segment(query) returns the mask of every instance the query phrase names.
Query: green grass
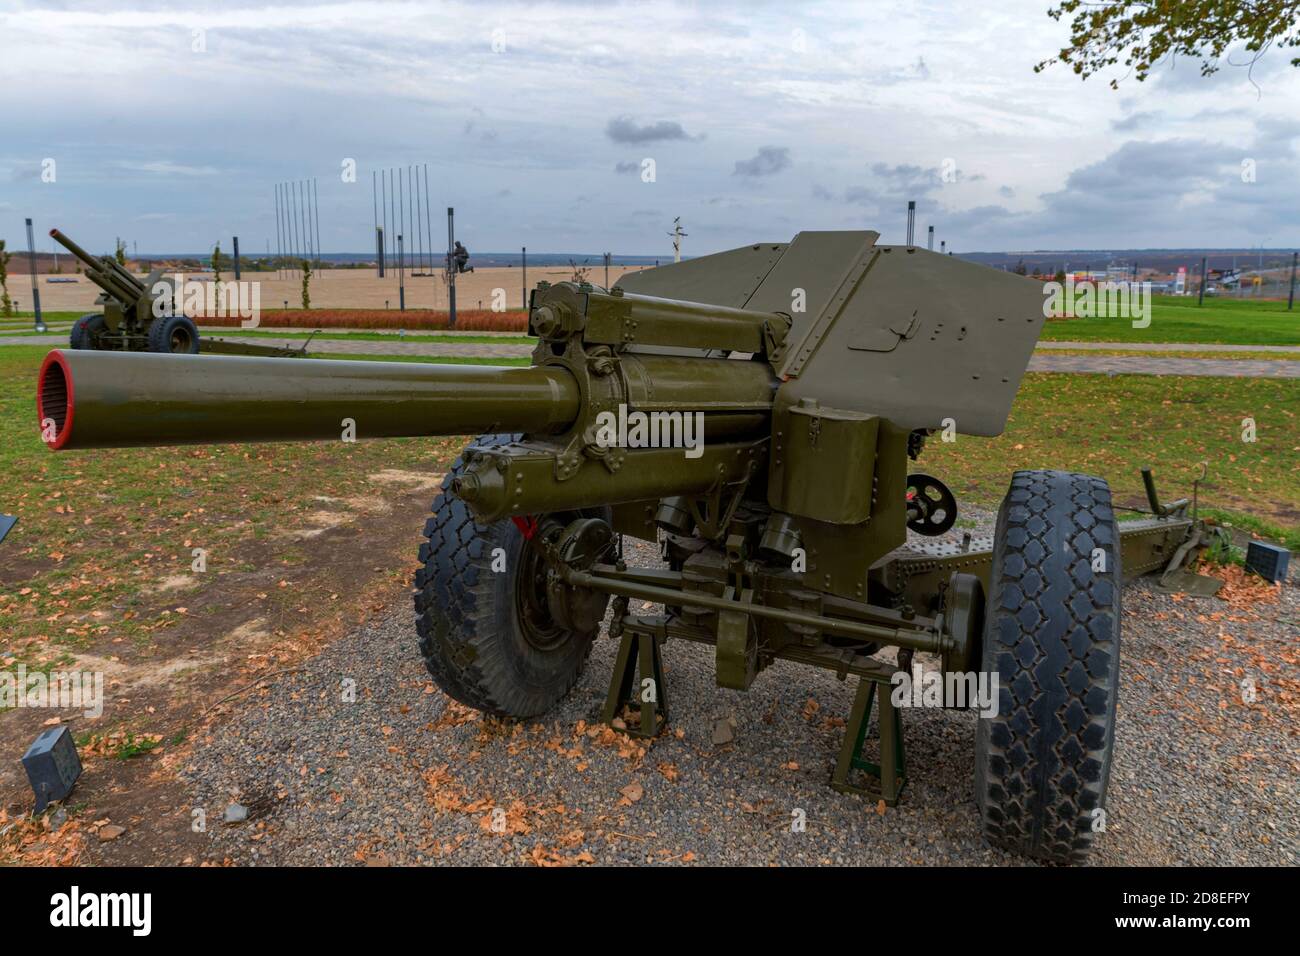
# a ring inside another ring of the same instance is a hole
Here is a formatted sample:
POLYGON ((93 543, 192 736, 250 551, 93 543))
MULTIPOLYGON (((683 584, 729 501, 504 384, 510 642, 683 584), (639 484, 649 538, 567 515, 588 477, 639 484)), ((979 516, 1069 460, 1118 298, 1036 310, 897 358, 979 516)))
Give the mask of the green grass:
MULTIPOLYGON (((0 658, 11 656, 42 668, 68 651, 81 653, 113 637, 144 647, 178 619, 171 609, 184 602, 201 609, 200 590, 187 591, 185 598, 148 591, 164 577, 189 573, 191 541, 209 550, 209 579, 200 587, 219 586, 220 575, 249 568, 249 557, 265 550, 258 537, 319 510, 317 495, 340 499, 377 494, 368 476, 388 468, 428 474, 442 470, 464 443, 462 439, 386 439, 348 444, 337 442, 253 444, 50 452, 39 439, 34 400, 35 375, 48 349, 36 345, 0 348, 0 508, 20 519, 0 548, 0 658)), ((292 593, 272 589, 273 600, 286 602, 286 614, 294 608, 292 593)))
POLYGON ((0 336, 9 337, 28 336, 33 335, 66 333, 70 330, 72 323, 86 313, 82 312, 50 312, 42 311, 42 319, 48 328, 46 333, 38 333, 33 330, 34 317, 32 313, 21 313, 7 317, 0 317, 0 336))
POLYGON ((532 361, 527 357, 498 357, 440 356, 360 354, 342 353, 321 353, 309 354, 306 358, 332 360, 387 361, 406 362, 424 364, 451 364, 497 366, 528 366, 532 361))
POLYGON ((1300 526, 1283 527, 1250 514, 1235 513, 1218 508, 1209 508, 1203 507, 1198 510, 1200 515, 1226 527, 1237 529, 1281 545, 1292 551, 1300 552, 1300 526))
POLYGON ((126 760, 147 754, 162 744, 162 740, 151 737, 138 737, 132 733, 128 732, 123 740, 117 744, 110 752, 113 759, 126 760))
POLYGON ((513 344, 536 345, 537 338, 521 335, 498 335, 439 333, 408 334, 399 337, 396 333, 368 332, 322 332, 318 334, 298 331, 286 331, 282 332, 265 329, 247 330, 237 328, 223 329, 202 332, 203 336, 220 337, 266 337, 280 339, 348 340, 359 341, 451 343, 456 344, 513 344))
POLYGON ((1194 298, 1165 296, 1154 296, 1151 323, 1144 329, 1133 328, 1131 318, 1086 318, 1047 321, 1041 335, 1043 341, 1100 341, 1122 343, 1193 343, 1259 345, 1300 345, 1300 309, 1287 311, 1286 302, 1223 298, 1206 298, 1204 306, 1198 307, 1194 298))
POLYGON ((929 438, 919 468, 949 482, 961 498, 978 505, 996 504, 1005 492, 1011 472, 1017 469, 1067 469, 1099 475, 1110 482, 1118 504, 1145 505, 1140 468, 1152 467, 1162 499, 1189 496, 1199 461, 1207 462, 1208 477, 1201 487, 1201 503, 1242 527, 1250 517, 1284 529, 1297 529, 1300 518, 1300 383, 1283 379, 1029 373, 1022 382, 1004 434, 995 439, 958 435, 952 444, 929 438), (1257 442, 1242 442, 1242 418, 1255 419, 1257 442))

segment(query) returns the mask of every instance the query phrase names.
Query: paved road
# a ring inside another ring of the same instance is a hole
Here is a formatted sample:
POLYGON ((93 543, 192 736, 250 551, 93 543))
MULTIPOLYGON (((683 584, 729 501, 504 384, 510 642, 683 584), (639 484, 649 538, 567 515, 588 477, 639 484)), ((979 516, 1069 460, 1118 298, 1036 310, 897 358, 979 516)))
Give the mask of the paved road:
MULTIPOLYGON (((1300 378, 1300 362, 1287 359, 1267 360, 1176 358, 1155 356, 1061 355, 1039 352, 1030 359, 1029 370, 1043 372, 1237 377, 1300 378)), ((381 341, 314 340, 310 351, 320 354, 342 353, 365 355, 441 356, 483 358, 526 358, 531 354, 532 346, 512 344, 381 341)), ((0 337, 0 345, 65 345, 64 336, 31 336, 27 337, 0 337)), ((256 339, 258 344, 300 346, 301 340, 265 337, 256 339)), ((1060 348, 1068 343, 1054 343, 1060 348)))

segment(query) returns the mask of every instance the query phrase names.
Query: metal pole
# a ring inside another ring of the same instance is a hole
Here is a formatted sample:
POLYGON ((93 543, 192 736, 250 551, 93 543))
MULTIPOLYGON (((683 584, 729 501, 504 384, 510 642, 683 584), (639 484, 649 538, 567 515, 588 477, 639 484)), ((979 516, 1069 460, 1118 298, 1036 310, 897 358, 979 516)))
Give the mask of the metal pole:
POLYGON ((522 292, 521 307, 526 310, 528 309, 527 261, 526 254, 526 245, 521 250, 522 276, 522 292))
POLYGON ((1203 302, 1207 277, 1206 272, 1207 257, 1203 257, 1201 264, 1201 278, 1198 299, 1198 307, 1203 305, 1203 302))
POLYGON ((1293 257, 1288 300, 1288 311, 1292 310, 1294 302, 1297 270, 1297 259, 1300 253, 1293 252, 1293 257))
POLYGON ((387 186, 386 171, 380 171, 381 174, 379 178, 381 187, 381 193, 380 206, 383 219, 382 230, 382 235, 384 242, 381 252, 381 259, 380 276, 384 275, 386 260, 386 238, 388 234, 388 217, 387 186))
POLYGON ((302 180, 304 228, 306 239, 306 258, 309 264, 315 263, 315 244, 313 236, 310 189, 310 183, 306 180, 302 180))
POLYGON ((434 247, 432 239, 431 223, 432 223, 429 205, 428 163, 424 163, 424 188, 425 210, 425 226, 428 238, 428 270, 431 275, 433 272, 432 266, 434 251, 434 247))
MULTIPOLYGON (((412 179, 412 166, 408 164, 407 175, 408 201, 411 213, 410 224, 416 226, 416 216, 415 211, 417 207, 416 199, 412 179)), ((417 236, 418 234, 418 225, 417 227, 417 236)))
POLYGON ((449 300, 449 327, 454 328, 456 319, 456 293, 455 284, 457 267, 454 257, 454 207, 447 207, 448 221, 448 248, 447 257, 449 300))
POLYGON ((604 287, 607 291, 609 288, 609 270, 611 253, 607 252, 604 255, 604 287))
POLYGON ((397 237, 398 260, 399 274, 399 311, 405 311, 404 266, 403 234, 399 233, 397 237))
POLYGON ((291 269, 293 257, 290 223, 290 210, 289 205, 288 182, 281 184, 282 202, 282 208, 284 216, 284 256, 285 278, 293 278, 291 269))
POLYGON ((416 263, 417 270, 422 269, 424 257, 423 250, 423 240, 424 234, 421 205, 419 197, 420 189, 420 176, 417 168, 414 175, 416 226, 418 253, 416 263))
POLYGON ((906 244, 909 249, 913 247, 914 234, 915 212, 916 205, 915 201, 909 201, 907 209, 907 240, 906 244))
POLYGON ((933 251, 934 245, 934 227, 932 224, 928 229, 927 250, 933 251))
POLYGON ((234 277, 236 281, 240 280, 241 276, 239 240, 235 235, 232 239, 234 266, 234 277))
POLYGON ((321 253, 321 247, 319 225, 318 202, 318 186, 317 181, 314 177, 312 181, 313 197, 313 206, 316 229, 316 238, 317 270, 320 271, 321 253))
POLYGON ((299 241, 297 225, 296 204, 296 189, 292 189, 292 183, 285 183, 286 187, 289 191, 288 224, 291 236, 289 254, 290 263, 292 267, 290 277, 298 267, 298 253, 299 241))
POLYGON ((287 211, 289 228, 291 236, 289 252, 289 260, 292 268, 290 274, 291 279, 294 271, 298 268, 298 236, 296 206, 296 190, 292 189, 293 183, 286 182, 285 186, 288 191, 289 199, 289 205, 287 211))
POLYGON ((395 233, 400 232, 397 226, 396 205, 396 196, 394 178, 394 171, 391 167, 388 171, 388 188, 389 218, 390 224, 395 233))
POLYGON ((42 319, 35 255, 32 218, 26 218, 25 222, 29 249, 29 265, 31 276, 33 295, 34 321, 34 331, 44 333, 47 329, 42 319))
POLYGON ((280 274, 281 259, 280 250, 280 228, 281 224, 280 219, 279 190, 279 185, 275 184, 274 194, 275 198, 276 230, 276 242, 277 260, 276 264, 277 278, 283 278, 280 274))
POLYGON ((300 209, 302 219, 304 243, 303 247, 304 259, 310 262, 312 255, 312 242, 308 219, 309 213, 309 199, 306 181, 301 181, 301 188, 302 199, 300 209))

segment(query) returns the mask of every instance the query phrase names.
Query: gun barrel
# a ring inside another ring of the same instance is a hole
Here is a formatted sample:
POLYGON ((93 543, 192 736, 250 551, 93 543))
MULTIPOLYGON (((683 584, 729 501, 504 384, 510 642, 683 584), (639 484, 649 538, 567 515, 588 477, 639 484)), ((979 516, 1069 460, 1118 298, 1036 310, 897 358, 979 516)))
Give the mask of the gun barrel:
POLYGON ((492 432, 548 433, 563 430, 579 415, 579 386, 569 371, 559 367, 507 367, 225 356, 196 356, 56 350, 47 355, 39 374, 37 402, 42 433, 51 449, 325 439, 341 439, 350 420, 357 438, 434 436, 492 432))
POLYGON ((49 233, 51 237, 61 244, 72 254, 88 266, 97 270, 100 266, 98 258, 93 256, 56 228, 52 228, 49 233))
POLYGON ((51 449, 327 439, 339 440, 349 425, 357 438, 448 436, 487 433, 559 434, 572 428, 587 405, 604 409, 615 419, 619 408, 647 413, 700 413, 700 431, 710 442, 765 433, 777 384, 766 363, 671 356, 628 356, 623 375, 600 378, 602 392, 585 395, 577 377, 563 364, 511 367, 369 361, 313 360, 225 355, 196 356, 58 349, 47 356, 38 376, 37 403, 43 437, 51 449))
POLYGON ((125 305, 132 305, 144 292, 144 284, 115 261, 110 258, 93 256, 56 228, 52 228, 49 235, 62 245, 71 253, 85 264, 87 270, 86 274, 89 279, 125 305))

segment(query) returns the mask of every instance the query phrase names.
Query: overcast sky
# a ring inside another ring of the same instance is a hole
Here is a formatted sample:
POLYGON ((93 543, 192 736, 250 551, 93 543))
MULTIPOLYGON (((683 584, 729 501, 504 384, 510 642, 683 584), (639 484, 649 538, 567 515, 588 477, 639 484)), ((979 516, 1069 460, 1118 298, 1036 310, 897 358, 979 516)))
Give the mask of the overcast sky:
POLYGON ((1248 71, 1230 66, 1207 81, 1190 60, 1164 66, 1148 82, 1081 81, 1066 68, 1033 74, 1033 64, 1060 49, 1069 28, 1046 17, 1046 0, 984 2, 709 3, 267 3, 223 2, 31 3, 0 2, 0 238, 24 250, 23 217, 32 215, 40 237, 54 224, 100 253, 119 235, 148 252, 205 250, 237 233, 246 252, 263 252, 275 234, 274 183, 317 177, 323 249, 360 252, 371 248, 372 169, 428 162, 433 211, 456 206, 458 235, 472 250, 668 254, 673 216, 683 217, 686 253, 701 254, 758 241, 785 241, 801 229, 877 228, 889 242, 904 238, 906 200, 918 200, 918 237, 929 223, 958 252, 1082 247, 1300 246, 1300 72, 1275 50, 1248 71), (356 160, 357 182, 342 182, 344 161, 356 160), (54 182, 41 181, 47 159, 54 159, 54 182), (646 159, 654 161, 654 182, 642 181, 646 159))

